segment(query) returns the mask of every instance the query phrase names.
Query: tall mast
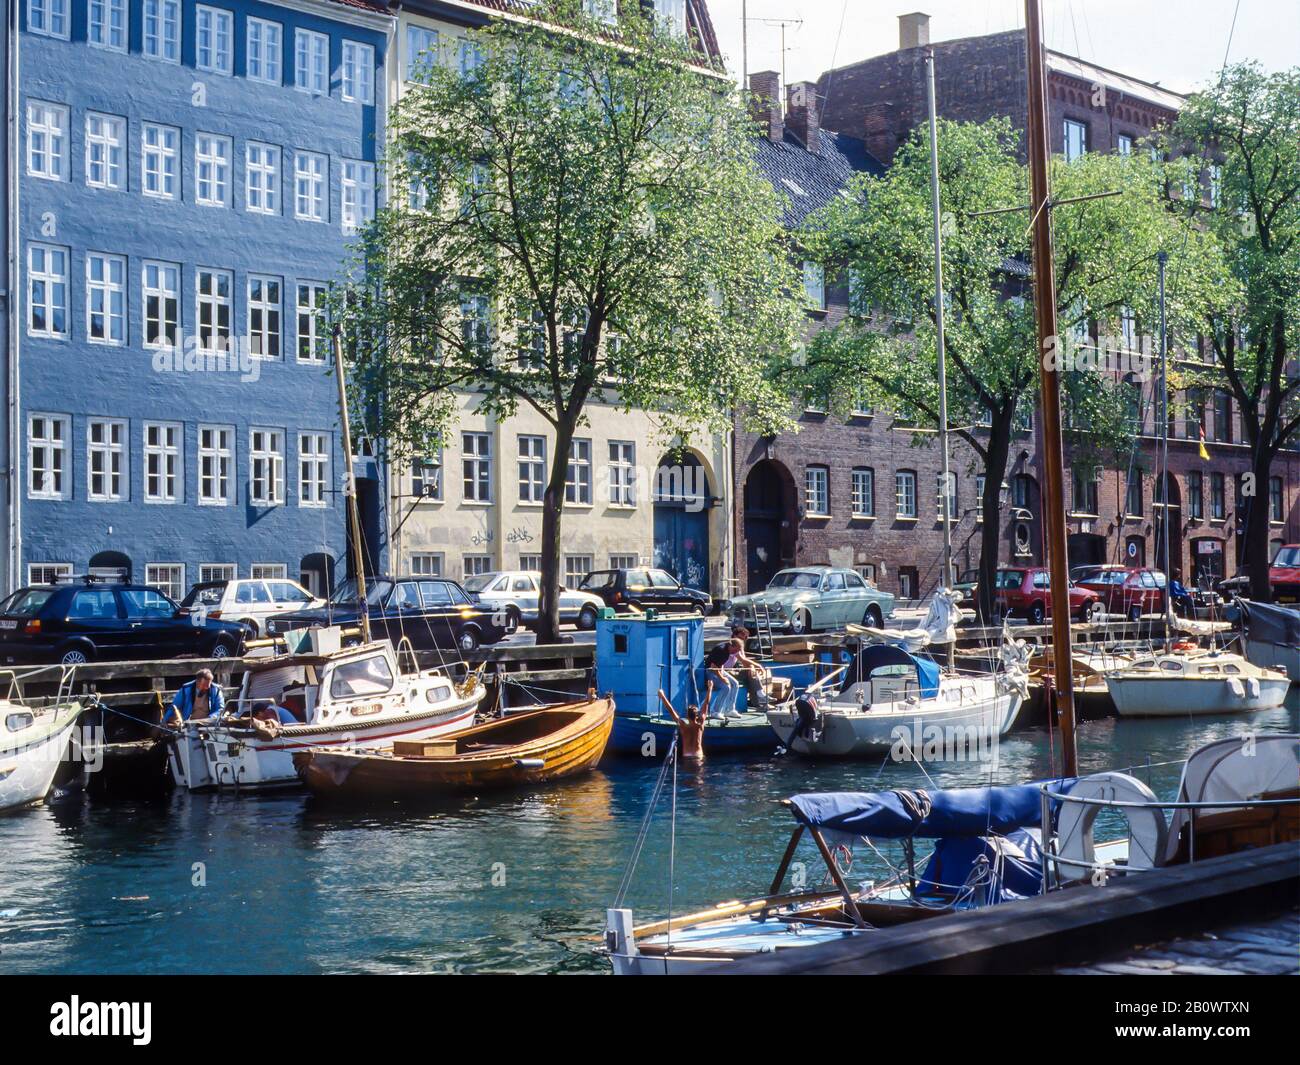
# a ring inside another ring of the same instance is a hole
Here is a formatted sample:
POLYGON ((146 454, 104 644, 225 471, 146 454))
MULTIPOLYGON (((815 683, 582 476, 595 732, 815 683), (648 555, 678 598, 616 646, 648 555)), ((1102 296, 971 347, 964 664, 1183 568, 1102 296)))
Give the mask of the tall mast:
POLYGON ((358 602, 359 620, 363 642, 370 643, 371 635, 366 596, 361 528, 357 499, 350 431, 350 423, 345 380, 345 367, 340 326, 335 323, 332 333, 342 436, 342 442, 346 465, 345 480, 345 491, 350 525, 353 556, 354 579, 358 602))
POLYGON ((1170 535, 1169 524, 1170 510, 1168 464, 1168 427, 1167 334, 1165 292, 1167 253, 1163 250, 1158 253, 1159 317, 1161 370, 1160 375, 1161 400, 1160 407, 1160 431, 1161 451, 1159 477, 1162 507, 1161 516, 1161 534, 1166 582, 1165 591, 1166 635, 1171 637, 1173 620, 1172 591, 1172 565, 1170 553, 1170 535))
MULTIPOLYGON (((946 379, 945 324, 945 308, 942 263, 942 224, 939 175, 934 58, 933 49, 926 49, 926 67, 930 160, 930 177, 932 201, 935 287, 936 340, 939 392, 939 434, 941 446, 941 517, 943 525, 943 564, 941 590, 950 587, 953 580, 952 562, 951 499, 951 484, 946 379)), ((949 643, 947 656, 949 669, 953 667, 954 647, 949 643)))
POLYGON ((1028 90, 1027 140, 1031 185, 1030 208, 1033 220, 1033 247, 1034 294, 1040 368, 1040 402, 1043 424, 1043 473, 1045 484, 1046 547, 1051 585, 1053 643, 1053 667, 1063 752, 1063 773, 1068 776, 1077 775, 1077 763, 1068 588, 1067 549, 1063 484, 1064 474, 1058 358, 1057 317, 1051 225, 1046 81, 1041 32, 1040 0, 1025 0, 1028 90))

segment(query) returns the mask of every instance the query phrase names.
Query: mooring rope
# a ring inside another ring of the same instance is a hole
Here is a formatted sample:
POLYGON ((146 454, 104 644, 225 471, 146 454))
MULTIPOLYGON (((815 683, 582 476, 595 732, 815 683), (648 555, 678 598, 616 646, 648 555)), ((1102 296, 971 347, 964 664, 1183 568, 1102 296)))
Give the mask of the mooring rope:
POLYGON ((675 768, 677 741, 677 737, 674 736, 667 756, 652 791, 645 815, 643 817, 631 854, 623 872, 615 899, 613 908, 618 909, 622 907, 647 836, 652 818, 670 770, 675 768))

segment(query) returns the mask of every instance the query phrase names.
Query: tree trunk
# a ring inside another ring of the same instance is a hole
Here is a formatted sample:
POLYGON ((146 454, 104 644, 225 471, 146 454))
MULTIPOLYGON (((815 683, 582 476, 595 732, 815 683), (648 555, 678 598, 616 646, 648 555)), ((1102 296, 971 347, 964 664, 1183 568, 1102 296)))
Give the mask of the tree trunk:
POLYGON ((985 483, 983 495, 983 519, 980 538, 981 550, 978 575, 977 613, 981 624, 989 624, 994 614, 994 594, 996 573, 1000 560, 1004 516, 1000 508, 1001 486, 1005 478, 1010 448, 1012 417, 1000 414, 995 417, 986 448, 985 471, 985 483))
POLYGON ((1269 479, 1274 450, 1267 447, 1256 447, 1252 471, 1254 476, 1254 495, 1246 500, 1247 518, 1245 529, 1240 533, 1244 538, 1244 552, 1242 561, 1249 575, 1250 598, 1259 602, 1271 602, 1271 589, 1269 579, 1269 536, 1270 502, 1268 494, 1269 479))
POLYGON ((561 584, 560 553, 561 534, 568 468, 568 455, 577 424, 565 421, 557 427, 555 446, 544 496, 541 554, 541 583, 536 638, 538 644, 558 643, 560 639, 559 592, 561 584))

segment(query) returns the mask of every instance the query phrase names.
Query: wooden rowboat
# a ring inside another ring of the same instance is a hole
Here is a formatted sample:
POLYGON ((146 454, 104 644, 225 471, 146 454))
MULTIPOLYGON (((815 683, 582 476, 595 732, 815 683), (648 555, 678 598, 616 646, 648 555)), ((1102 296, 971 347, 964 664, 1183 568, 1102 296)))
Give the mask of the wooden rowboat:
POLYGON ((610 737, 614 713, 614 700, 590 698, 582 701, 516 714, 441 737, 393 744, 392 749, 365 751, 314 748, 294 754, 294 762, 303 781, 314 794, 339 797, 416 797, 446 793, 518 787, 547 782, 582 773, 596 766, 610 737))

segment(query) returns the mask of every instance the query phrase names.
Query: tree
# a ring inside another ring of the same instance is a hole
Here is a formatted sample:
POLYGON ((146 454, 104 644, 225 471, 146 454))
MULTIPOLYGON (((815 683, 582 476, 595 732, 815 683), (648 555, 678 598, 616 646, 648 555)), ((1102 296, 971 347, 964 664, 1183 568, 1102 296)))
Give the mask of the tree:
MULTIPOLYGON (((1018 419, 1033 409, 1038 385, 1037 337, 1027 275, 1030 251, 1027 211, 1005 211, 1028 201, 1028 173, 1018 154, 1018 139, 1006 118, 979 124, 939 122, 939 139, 950 432, 966 443, 984 473, 983 514, 997 515, 1018 419)), ((1131 449, 1134 436, 1125 378, 1146 379, 1152 363, 1129 356, 1118 323, 1125 308, 1154 328, 1157 252, 1184 238, 1176 217, 1164 206, 1162 173, 1147 158, 1089 154, 1069 163, 1059 157, 1053 161, 1052 194, 1056 200, 1114 191, 1120 194, 1055 208, 1053 222, 1060 337, 1049 358, 1059 358, 1063 373, 1065 416, 1075 461, 1112 460, 1131 449)), ((848 195, 813 217, 802 240, 829 261, 844 263, 849 271, 851 299, 860 313, 814 339, 802 372, 820 391, 865 388, 875 406, 906 413, 919 429, 937 429, 939 423, 931 195, 928 134, 923 127, 901 148, 884 177, 857 176, 848 195)), ((982 524, 978 606, 982 617, 992 614, 994 576, 999 560, 1000 521, 989 519, 982 524)), ((1181 316, 1203 272, 1188 268, 1182 289, 1170 303, 1181 316)))
POLYGON ((772 430, 788 424, 784 403, 766 377, 767 354, 784 355, 796 342, 800 318, 775 195, 754 166, 750 119, 729 84, 684 43, 634 12, 623 17, 616 33, 569 2, 533 8, 538 21, 499 20, 471 36, 470 60, 454 68, 431 62, 391 113, 390 186, 403 190, 362 235, 354 282, 339 303, 350 345, 359 413, 396 456, 427 454, 441 443, 455 413, 454 390, 474 390, 483 411, 504 419, 524 405, 541 413, 555 434, 544 491, 539 641, 554 639, 558 628, 559 551, 570 445, 591 401, 653 410, 666 436, 725 429, 742 400, 746 419, 772 430))
POLYGON ((1212 387, 1226 388, 1236 402, 1251 450, 1251 470, 1241 488, 1246 506, 1243 559, 1249 572, 1251 597, 1269 599, 1268 558, 1269 511, 1267 489, 1272 462, 1282 449, 1294 445, 1300 432, 1300 380, 1293 361, 1300 341, 1300 67, 1268 76, 1256 63, 1245 63, 1227 69, 1215 88, 1190 97, 1169 137, 1172 144, 1191 145, 1184 175, 1192 189, 1208 182, 1208 210, 1202 209, 1200 196, 1188 197, 1188 211, 1219 240, 1221 280, 1200 324, 1213 353, 1213 366, 1189 377, 1212 387), (1202 172, 1203 161, 1210 164, 1208 175, 1202 172))

